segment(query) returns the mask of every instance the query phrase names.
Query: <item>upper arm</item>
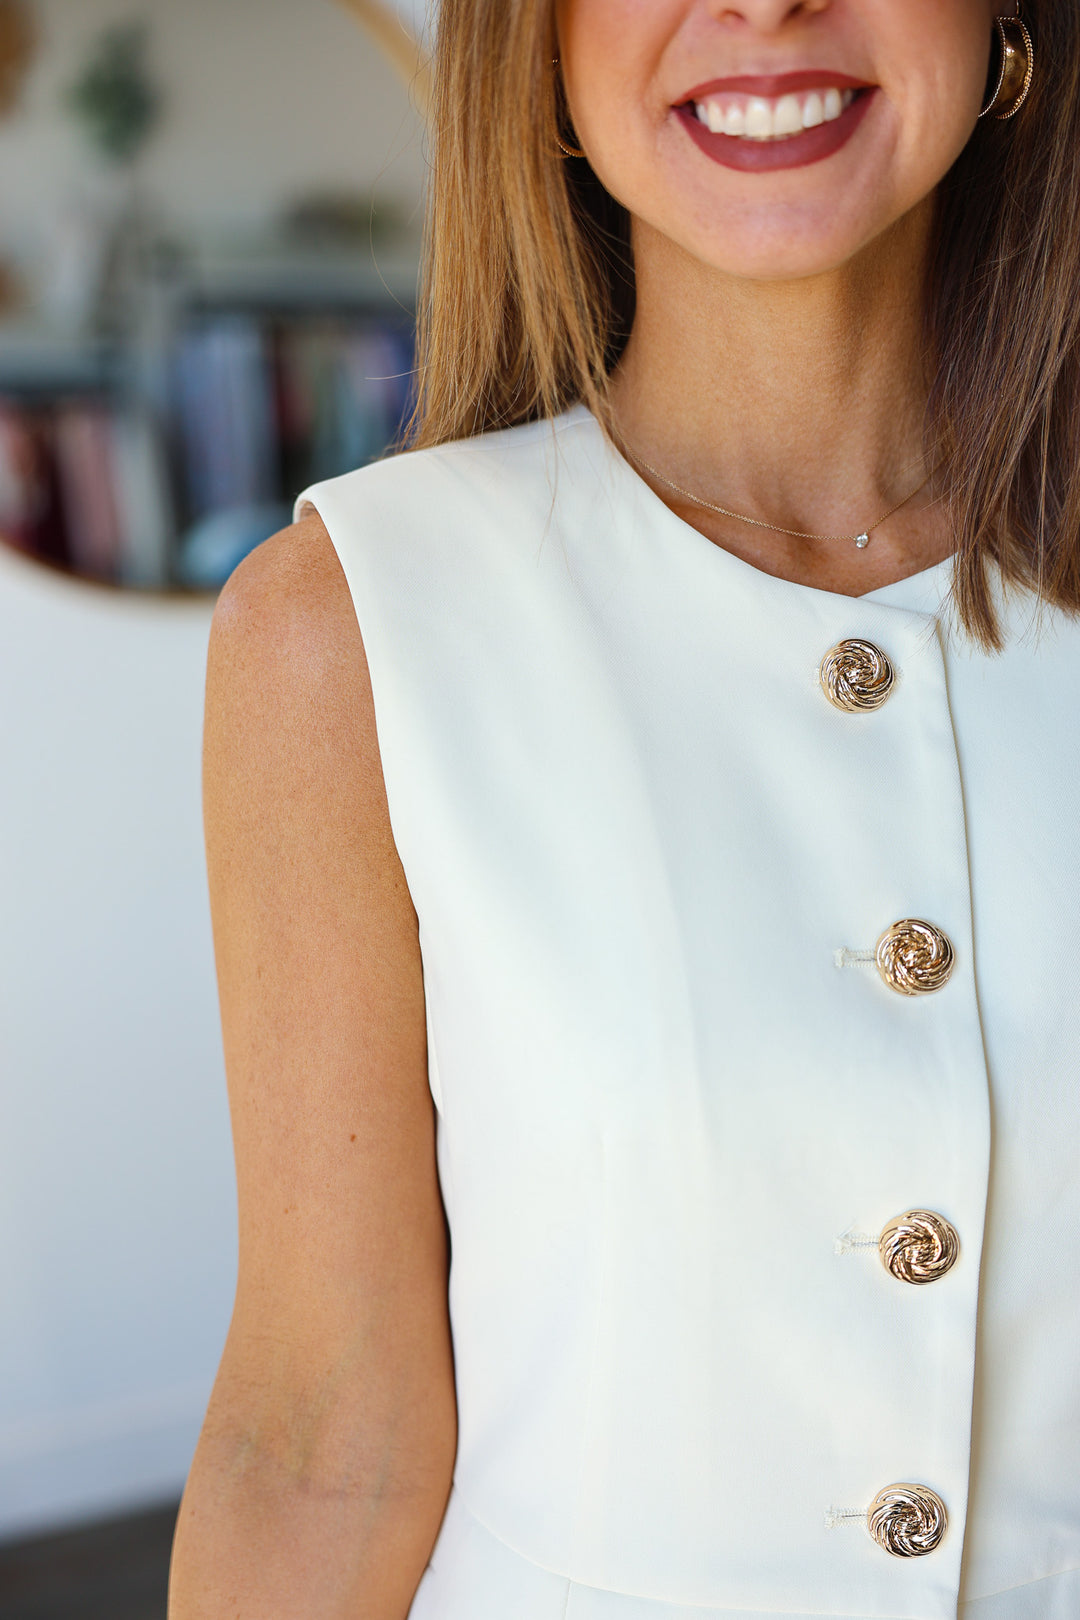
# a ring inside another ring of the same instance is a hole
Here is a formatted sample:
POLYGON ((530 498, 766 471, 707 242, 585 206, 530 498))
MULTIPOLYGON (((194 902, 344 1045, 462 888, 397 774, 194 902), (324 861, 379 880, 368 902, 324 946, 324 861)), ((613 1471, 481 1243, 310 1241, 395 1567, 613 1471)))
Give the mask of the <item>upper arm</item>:
POLYGON ((219 1422, 258 1425, 258 1440, 283 1470, 330 1482, 344 1469, 352 1478, 364 1454, 392 1446, 403 1487, 446 1493, 453 1447, 452 1380, 446 1298, 446 1238, 435 1165, 433 1106, 427 1086, 423 986, 416 919, 390 829, 363 646, 344 576, 319 518, 310 517, 254 552, 228 583, 215 613, 208 668, 204 776, 207 859, 239 1191, 240 1265, 236 1309, 216 1398, 219 1422))

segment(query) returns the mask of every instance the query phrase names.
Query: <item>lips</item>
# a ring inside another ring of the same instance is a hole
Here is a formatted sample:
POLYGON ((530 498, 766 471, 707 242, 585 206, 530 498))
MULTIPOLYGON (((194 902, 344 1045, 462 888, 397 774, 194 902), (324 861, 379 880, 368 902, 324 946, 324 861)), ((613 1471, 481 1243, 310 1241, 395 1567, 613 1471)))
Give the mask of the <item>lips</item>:
POLYGON ((847 144, 867 112, 875 94, 874 86, 845 74, 824 70, 806 70, 782 75, 729 77, 698 85, 673 111, 703 154, 725 167, 746 172, 767 172, 804 166, 826 159, 847 144))

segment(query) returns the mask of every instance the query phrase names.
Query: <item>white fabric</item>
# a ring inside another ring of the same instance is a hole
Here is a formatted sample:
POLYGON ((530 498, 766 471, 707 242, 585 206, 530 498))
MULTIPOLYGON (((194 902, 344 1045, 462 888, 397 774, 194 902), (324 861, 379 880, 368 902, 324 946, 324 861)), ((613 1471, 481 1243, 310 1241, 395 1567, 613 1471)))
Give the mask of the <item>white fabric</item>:
POLYGON ((552 422, 397 458, 308 491, 343 562, 368 654, 392 824, 420 922, 443 1191, 453 1238, 451 1298, 461 1428, 454 1500, 413 1620, 667 1620, 674 1615, 883 1617, 1060 1620, 1080 1600, 1080 1043, 1074 946, 1080 906, 1078 835, 1080 624, 1049 612, 1036 638, 1028 597, 1009 602, 1007 651, 986 656, 949 628, 946 565, 858 599, 770 578, 712 545, 663 506, 579 408, 552 422), (869 950, 888 923, 913 915, 938 924, 953 940, 958 966, 942 992, 914 1000, 887 989, 871 965, 836 966, 837 950, 869 950), (959 1229, 962 1255, 949 1275, 924 1288, 900 1284, 846 1234, 872 1235, 911 1206, 940 1211, 959 1229), (858 1517, 880 1488, 899 1480, 928 1484, 946 1500, 951 1528, 933 1554, 903 1561, 879 1549, 858 1517), (883 647, 900 677, 884 708, 853 717, 827 704, 816 675, 824 651, 847 636, 883 647))

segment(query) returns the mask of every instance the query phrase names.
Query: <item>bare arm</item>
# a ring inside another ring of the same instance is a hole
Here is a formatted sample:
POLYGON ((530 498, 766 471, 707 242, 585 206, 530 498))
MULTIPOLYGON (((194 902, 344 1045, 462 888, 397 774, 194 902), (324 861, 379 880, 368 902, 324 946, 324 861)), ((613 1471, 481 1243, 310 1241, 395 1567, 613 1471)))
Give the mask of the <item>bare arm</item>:
POLYGON ((313 516, 260 548, 233 576, 215 613, 208 672, 204 791, 210 889, 239 1188, 240 1271, 232 1326, 181 1510, 169 1599, 173 1620, 404 1620, 434 1542, 449 1491, 456 1435, 446 1291, 446 1239, 435 1166, 433 1112, 426 1081, 423 992, 416 920, 390 831, 363 648, 344 577, 321 522, 313 516))

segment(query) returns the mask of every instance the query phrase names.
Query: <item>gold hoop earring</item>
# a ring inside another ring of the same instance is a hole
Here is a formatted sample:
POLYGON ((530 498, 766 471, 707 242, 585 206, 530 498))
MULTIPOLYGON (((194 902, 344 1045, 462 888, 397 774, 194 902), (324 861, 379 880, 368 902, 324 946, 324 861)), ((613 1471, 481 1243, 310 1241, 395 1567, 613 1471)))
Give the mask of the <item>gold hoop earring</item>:
POLYGON ((992 117, 999 121, 1009 120, 1016 115, 1026 100, 1031 86, 1034 69, 1034 50, 1031 35, 1021 17, 1019 3, 1015 15, 1008 17, 996 17, 995 22, 1000 50, 1000 67, 994 88, 980 114, 979 118, 992 117))
MULTIPOLYGON (((570 145, 563 141, 560 135, 556 132, 555 141, 562 155, 567 158, 582 159, 586 157, 585 152, 579 148, 570 145)), ((557 70, 560 64, 559 56, 554 56, 552 60, 552 67, 557 70)))

